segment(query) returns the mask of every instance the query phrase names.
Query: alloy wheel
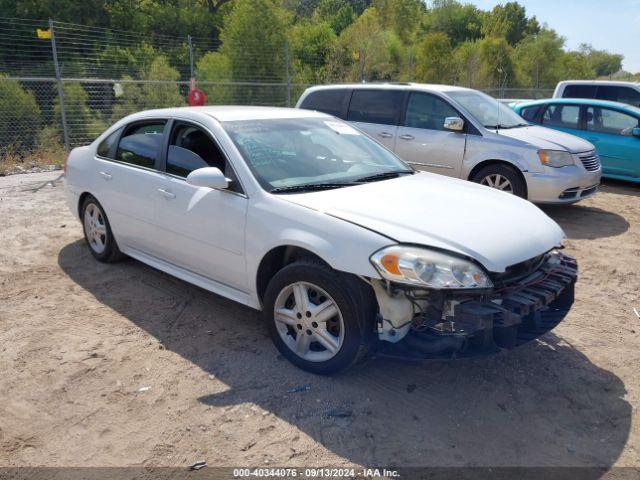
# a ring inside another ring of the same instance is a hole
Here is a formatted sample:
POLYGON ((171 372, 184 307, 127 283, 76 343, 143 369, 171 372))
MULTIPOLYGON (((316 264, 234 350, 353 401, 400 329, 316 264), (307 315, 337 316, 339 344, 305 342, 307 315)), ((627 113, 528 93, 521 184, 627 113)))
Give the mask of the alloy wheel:
POLYGON ((513 193, 513 187, 510 181, 504 176, 500 174, 497 173, 488 175, 482 179, 481 184, 493 188, 510 193, 513 193))
POLYGON ((85 209, 84 214, 84 227, 86 236, 90 247, 95 253, 100 254, 106 249, 107 236, 106 223, 103 215, 99 208, 93 203, 89 203, 85 209))
POLYGON ((276 299, 274 306, 274 318, 277 331, 286 346, 302 359, 313 362, 324 362, 334 357, 340 350, 344 341, 344 321, 338 305, 326 291, 319 287, 307 282, 296 282, 283 288, 276 299))

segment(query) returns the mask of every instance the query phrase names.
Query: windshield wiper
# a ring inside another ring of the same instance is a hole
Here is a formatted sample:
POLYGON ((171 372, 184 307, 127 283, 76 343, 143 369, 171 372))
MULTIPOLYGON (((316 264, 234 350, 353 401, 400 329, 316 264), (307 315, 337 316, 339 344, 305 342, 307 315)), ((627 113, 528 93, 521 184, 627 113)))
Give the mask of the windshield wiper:
POLYGON ((269 193, 292 193, 309 191, 320 190, 325 190, 345 187, 348 186, 358 185, 358 183, 345 182, 341 183, 336 182, 332 183, 325 183, 305 184, 279 187, 269 190, 269 193))
POLYGON ((523 123, 517 123, 519 124, 509 125, 498 124, 494 125, 483 125, 488 129, 493 129, 497 130, 502 129, 508 129, 520 127, 529 126, 529 124, 523 123))
POLYGON ((412 170, 402 170, 400 171, 395 171, 383 172, 363 177, 354 181, 359 182, 367 182, 395 178, 399 177, 402 174, 412 174, 416 173, 412 170))

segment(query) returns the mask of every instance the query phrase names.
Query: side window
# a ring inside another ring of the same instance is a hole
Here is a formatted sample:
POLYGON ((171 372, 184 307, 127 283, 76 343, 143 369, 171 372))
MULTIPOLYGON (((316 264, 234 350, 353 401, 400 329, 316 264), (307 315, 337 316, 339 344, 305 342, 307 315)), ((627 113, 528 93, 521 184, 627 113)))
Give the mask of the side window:
POLYGON ((176 122, 172 131, 166 161, 166 172, 184 178, 194 170, 205 167, 217 167, 232 181, 228 189, 233 191, 241 192, 241 188, 233 170, 220 149, 207 133, 192 124, 176 122))
POLYGON ((564 90, 562 96, 566 98, 595 98, 596 94, 597 86, 595 85, 567 85, 564 90))
POLYGON ((97 149, 97 155, 101 157, 108 158, 113 158, 113 149, 120 133, 122 129, 118 129, 102 141, 99 145, 97 149))
POLYGON ((165 121, 155 121, 147 123, 137 123, 127 128, 120 140, 116 154, 116 160, 148 168, 155 168, 155 163, 162 144, 165 121))
POLYGON ((557 105, 553 104, 548 106, 543 116, 542 123, 550 126, 564 128, 575 129, 579 129, 579 120, 580 106, 576 105, 557 105))
POLYGON ((520 112, 520 116, 522 116, 525 120, 530 121, 534 121, 536 118, 539 112, 541 107, 539 106, 532 106, 534 107, 529 107, 521 109, 520 112))
POLYGON ((311 110, 315 110, 339 117, 341 117, 350 90, 329 89, 312 92, 304 99, 300 106, 300 108, 311 110))
POLYGON ((402 92, 395 90, 375 90, 365 89, 363 90, 355 90, 352 95, 347 119, 351 121, 390 125, 397 125, 402 97, 402 92))
POLYGON ((607 100, 620 102, 638 106, 640 103, 640 92, 630 87, 612 86, 599 86, 597 94, 597 98, 607 100))
POLYGON ((639 120, 634 117, 618 111, 603 108, 593 107, 588 107, 586 114, 586 124, 587 130, 602 133, 631 136, 633 128, 639 127, 639 120))
POLYGON ((444 122, 446 117, 460 117, 459 113, 452 107, 448 103, 434 95, 419 93, 411 93, 408 100, 404 123, 404 126, 408 127, 435 130, 444 130, 444 122))

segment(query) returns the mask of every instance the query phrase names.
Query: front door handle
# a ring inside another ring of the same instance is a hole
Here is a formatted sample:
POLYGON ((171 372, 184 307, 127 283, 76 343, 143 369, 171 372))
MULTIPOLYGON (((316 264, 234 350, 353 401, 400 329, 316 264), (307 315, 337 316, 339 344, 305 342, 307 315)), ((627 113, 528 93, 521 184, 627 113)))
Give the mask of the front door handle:
POLYGON ((404 135, 400 135, 399 138, 405 140, 413 140, 415 137, 409 134, 402 134, 404 135))
POLYGON ((162 188, 158 188, 157 191, 159 192, 165 197, 169 199, 173 199, 177 196, 176 195, 169 191, 162 188))
POLYGON ((98 173, 107 181, 112 179, 113 177, 112 175, 107 172, 101 171, 98 173))
POLYGON ((378 136, 382 138, 391 138, 394 136, 390 133, 386 132, 382 132, 378 133, 378 136))

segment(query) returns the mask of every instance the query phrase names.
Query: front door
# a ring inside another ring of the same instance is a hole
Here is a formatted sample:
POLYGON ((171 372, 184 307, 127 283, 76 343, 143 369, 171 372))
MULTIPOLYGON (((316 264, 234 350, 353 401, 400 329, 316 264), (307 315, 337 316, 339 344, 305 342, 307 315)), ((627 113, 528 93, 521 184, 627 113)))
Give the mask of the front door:
POLYGON ((355 89, 352 95, 347 116, 347 120, 378 142, 391 150, 395 148, 398 124, 404 92, 398 90, 384 89, 380 90, 374 89, 355 89))
POLYGON ((229 163, 211 136, 203 127, 188 122, 174 121, 170 136, 166 159, 165 174, 156 187, 158 225, 161 234, 163 246, 162 258, 178 266, 241 291, 247 291, 247 279, 245 261, 245 223, 248 202, 229 163), (193 170, 207 166, 219 168, 232 182, 227 190, 216 190, 204 187, 195 187, 186 182, 187 175, 193 170), (188 150, 196 155, 184 155, 182 150, 188 150))
POLYGON ((639 119, 621 111, 601 107, 587 106, 585 114, 585 125, 584 138, 594 144, 600 156, 604 174, 640 178, 640 139, 632 135, 632 130, 639 126, 639 119))
POLYGON ((394 153, 417 169, 450 176, 459 177, 465 151, 466 133, 449 131, 444 129, 444 122, 446 117, 460 117, 459 113, 444 100, 432 94, 417 92, 411 92, 407 102, 406 112, 402 124, 398 129, 394 153))

